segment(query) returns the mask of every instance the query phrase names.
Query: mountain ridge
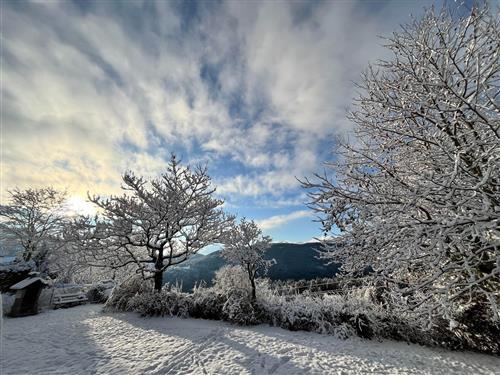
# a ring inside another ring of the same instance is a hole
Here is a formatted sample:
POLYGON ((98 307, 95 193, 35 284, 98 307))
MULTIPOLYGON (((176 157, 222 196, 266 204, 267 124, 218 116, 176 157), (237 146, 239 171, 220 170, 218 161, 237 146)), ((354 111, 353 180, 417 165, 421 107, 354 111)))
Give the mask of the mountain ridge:
MULTIPOLYGON (((267 259, 275 259, 277 263, 270 268, 266 276, 273 280, 298 280, 303 279, 308 280, 316 278, 329 277, 333 277, 339 272, 340 264, 327 264, 327 261, 318 258, 321 252, 321 243, 317 242, 299 243, 278 242, 272 244, 266 252, 264 258, 267 259)), ((166 283, 182 285, 182 290, 186 292, 191 291, 194 286, 202 281, 210 285, 218 269, 229 263, 220 256, 220 249, 206 255, 196 254, 186 261, 179 265, 169 268, 164 275, 164 282, 166 283)))

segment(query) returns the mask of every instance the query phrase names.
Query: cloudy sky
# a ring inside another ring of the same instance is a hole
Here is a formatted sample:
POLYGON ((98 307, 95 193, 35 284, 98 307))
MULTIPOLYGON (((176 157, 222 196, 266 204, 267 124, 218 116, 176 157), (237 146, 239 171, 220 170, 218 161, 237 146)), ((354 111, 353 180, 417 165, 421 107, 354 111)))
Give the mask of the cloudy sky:
POLYGON ((379 35, 386 35, 421 12, 431 1, 295 1, 283 2, 205 1, 199 2, 91 1, 3 1, 1 11, 2 27, 1 106, 2 125, 1 174, 2 192, 9 188, 48 185, 67 189, 76 208, 83 210, 86 192, 108 194, 120 192, 120 174, 127 168, 148 177, 162 172, 171 151, 175 152, 187 163, 206 163, 228 210, 258 220, 265 231, 277 240, 306 241, 321 234, 304 204, 306 198, 296 179, 321 170, 321 162, 334 158, 333 135, 350 130, 345 114, 355 93, 353 84, 370 61, 386 57, 379 35))

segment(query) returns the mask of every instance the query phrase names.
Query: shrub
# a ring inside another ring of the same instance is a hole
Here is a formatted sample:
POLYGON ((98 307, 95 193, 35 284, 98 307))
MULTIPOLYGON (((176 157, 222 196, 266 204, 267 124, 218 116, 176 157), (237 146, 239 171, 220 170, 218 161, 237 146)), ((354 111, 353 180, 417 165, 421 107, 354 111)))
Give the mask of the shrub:
POLYGON ((92 303, 105 303, 109 297, 106 292, 107 288, 103 285, 99 284, 93 284, 87 292, 87 296, 88 300, 92 303))
POLYGON ((262 313, 257 304, 253 302, 250 295, 244 290, 236 290, 231 292, 228 297, 222 308, 222 315, 223 319, 232 323, 243 325, 252 325, 262 323, 262 313))
MULTIPOLYGON (((314 294, 308 293, 280 295, 274 285, 269 280, 263 279, 258 280, 257 301, 253 302, 247 286, 240 282, 237 267, 228 267, 217 275, 214 287, 208 288, 202 287, 196 288, 192 294, 187 294, 167 285, 159 292, 152 292, 152 284, 136 279, 130 279, 115 289, 106 304, 107 310, 132 311, 137 312, 144 316, 171 316, 188 317, 228 321, 234 324, 247 325, 264 323, 294 331, 300 330, 331 334, 343 339, 356 336, 368 339, 379 338, 399 340, 431 346, 438 346, 454 349, 467 349, 500 354, 498 338, 500 331, 499 325, 492 321, 478 305, 469 306, 452 317, 444 318, 434 318, 430 326, 424 325, 419 313, 411 314, 407 311, 398 308, 397 304, 405 301, 391 300, 390 296, 383 295, 384 303, 380 302, 380 295, 373 286, 350 287, 341 294, 314 294)), ((287 290, 286 285, 281 284, 280 290, 287 290)))
POLYGON ((492 320, 485 303, 475 303, 468 307, 457 316, 456 327, 452 328, 453 332, 470 348, 477 350, 490 352, 500 354, 500 322, 492 320))
POLYGON ((228 265, 220 268, 215 274, 214 281, 213 279, 214 290, 223 295, 227 297, 231 294, 236 291, 240 294, 245 294, 251 295, 251 290, 252 290, 248 276, 245 270, 240 266, 234 266, 228 265))
POLYGON ((127 307, 127 311, 134 311, 139 313, 143 316, 176 316, 185 318, 189 316, 190 307, 192 303, 192 299, 187 294, 181 293, 176 290, 168 290, 167 288, 163 288, 160 292, 149 292, 141 294, 137 294, 128 301, 127 307))
POLYGON ((222 319, 223 314, 222 309, 226 299, 223 295, 217 292, 212 288, 197 288, 191 296, 192 300, 192 303, 190 307, 190 316, 196 318, 218 320, 222 319))
POLYGON ((317 295, 306 293, 291 295, 279 295, 264 282, 259 288, 259 301, 267 322, 273 325, 292 330, 301 330, 333 334, 343 338, 355 335, 366 338, 371 338, 378 332, 383 331, 382 322, 384 315, 382 309, 371 301, 371 294, 366 290, 359 292, 347 294, 343 296, 336 294, 317 295))
POLYGON ((129 300, 133 297, 138 294, 142 294, 150 292, 153 288, 153 284, 151 280, 143 280, 140 276, 136 276, 126 280, 120 285, 114 288, 104 307, 104 311, 132 311, 134 310, 129 310, 128 306, 129 300))

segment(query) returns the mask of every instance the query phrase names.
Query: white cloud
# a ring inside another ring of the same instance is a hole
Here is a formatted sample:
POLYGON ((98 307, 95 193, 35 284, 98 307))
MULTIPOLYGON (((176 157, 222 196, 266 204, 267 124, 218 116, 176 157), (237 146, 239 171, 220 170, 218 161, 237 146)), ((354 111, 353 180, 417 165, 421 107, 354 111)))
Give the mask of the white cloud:
POLYGON ((19 6, 7 4, 3 7, 3 92, 2 123, 4 136, 2 147, 3 187, 53 185, 83 196, 88 190, 105 194, 119 190, 120 174, 127 168, 149 175, 157 173, 162 169, 169 152, 180 146, 193 153, 192 158, 230 158, 244 165, 244 169, 221 181, 219 191, 228 194, 253 196, 269 194, 277 195, 298 188, 296 177, 307 175, 319 167, 318 148, 321 141, 350 126, 344 119, 344 111, 352 93, 352 84, 368 61, 383 53, 376 35, 392 29, 390 19, 398 23, 409 4, 381 5, 383 12, 369 12, 356 2, 326 2, 313 5, 309 15, 297 22, 294 2, 240 2, 228 1, 212 12, 213 3, 201 3, 200 16, 192 28, 184 31, 180 17, 172 8, 174 3, 156 2, 152 13, 141 11, 141 3, 128 3, 128 13, 113 11, 114 3, 98 2, 91 11, 83 12, 68 2, 54 2, 50 7, 43 4, 24 3, 19 6), (218 89, 214 90, 201 75, 206 66, 212 67, 218 89))
POLYGON ((295 211, 289 214, 282 215, 278 215, 270 217, 269 218, 256 221, 262 230, 267 230, 278 227, 282 226, 289 222, 301 218, 310 217, 314 214, 309 210, 298 210, 300 211, 295 211))
POLYGON ((367 17, 356 2, 328 2, 312 7, 311 15, 298 24, 293 15, 293 3, 276 2, 257 3, 253 12, 248 12, 248 4, 238 2, 230 3, 231 11, 244 26, 242 32, 247 47, 244 51, 248 68, 246 83, 250 89, 248 93, 249 103, 257 101, 263 96, 270 101, 269 117, 275 121, 284 123, 296 130, 309 132, 323 136, 347 125, 343 118, 353 92, 352 80, 356 80, 369 59, 380 57, 382 49, 377 40, 377 31, 381 30, 377 19, 367 17))

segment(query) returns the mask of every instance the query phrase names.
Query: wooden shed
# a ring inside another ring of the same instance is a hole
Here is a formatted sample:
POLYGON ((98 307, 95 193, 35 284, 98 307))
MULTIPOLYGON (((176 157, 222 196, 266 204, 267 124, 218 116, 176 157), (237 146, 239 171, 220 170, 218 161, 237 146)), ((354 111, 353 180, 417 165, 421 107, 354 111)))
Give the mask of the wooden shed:
POLYGON ((42 288, 44 288, 47 283, 39 277, 29 277, 11 286, 9 290, 15 292, 15 301, 8 316, 17 317, 30 315, 34 315, 38 313, 38 301, 42 288))

